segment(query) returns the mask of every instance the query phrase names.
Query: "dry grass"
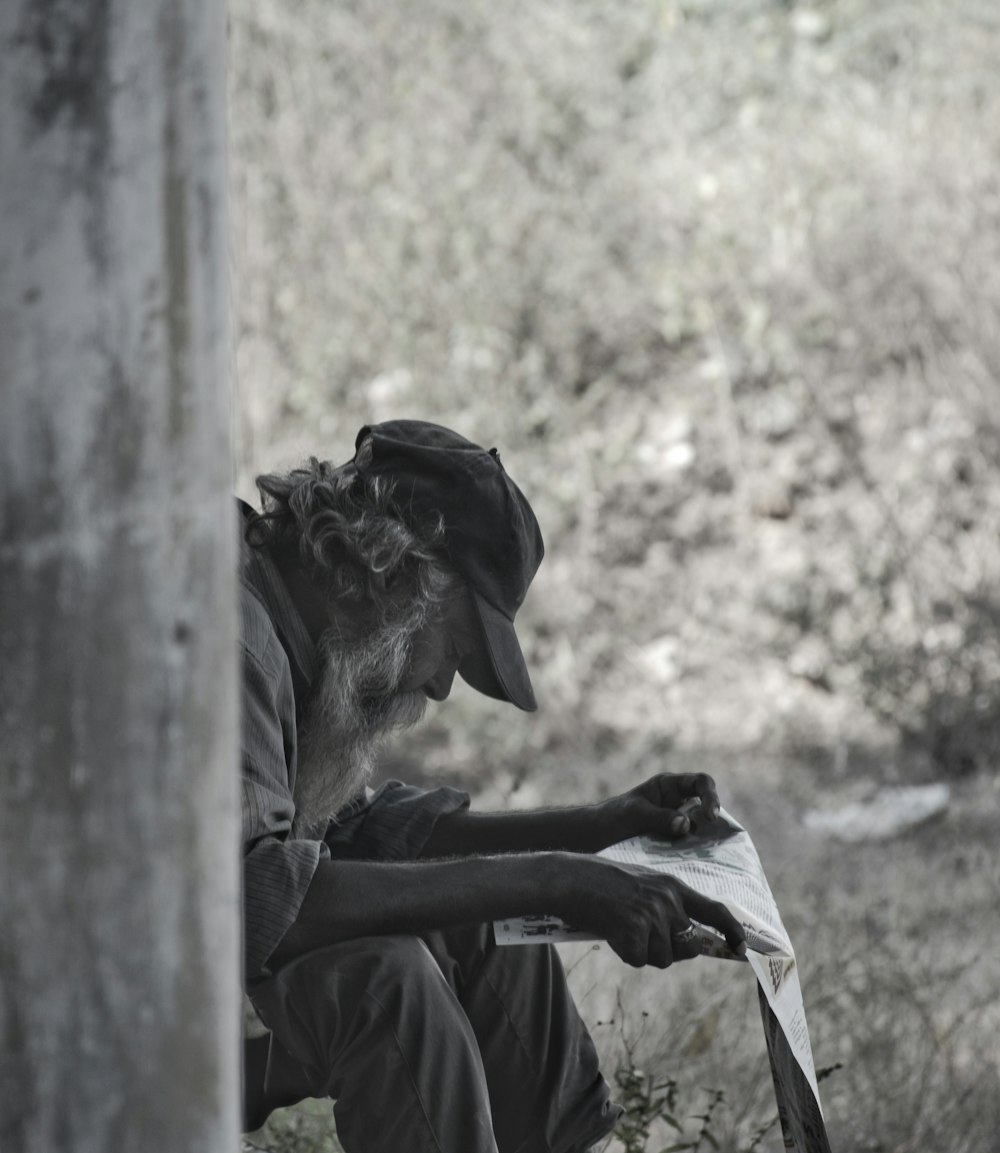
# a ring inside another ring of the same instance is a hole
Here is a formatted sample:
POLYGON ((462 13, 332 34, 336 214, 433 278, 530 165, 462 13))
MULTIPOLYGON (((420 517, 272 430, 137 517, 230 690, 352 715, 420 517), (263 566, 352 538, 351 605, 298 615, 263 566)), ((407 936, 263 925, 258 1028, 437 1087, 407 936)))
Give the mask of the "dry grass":
MULTIPOLYGON (((1000 1057, 995 958, 1000 936, 995 910, 1000 889, 988 834, 1000 810, 1000 789, 983 778, 960 786, 947 819, 882 845, 843 846, 809 839, 794 819, 794 807, 780 795, 755 790, 753 763, 735 766, 747 795, 733 798, 755 835, 797 952, 817 1067, 842 1066, 821 1085, 833 1149, 909 1153, 925 1150, 988 1153, 1000 1118, 995 1086, 1000 1057)), ((575 947, 571 979, 610 1070, 626 1063, 626 1040, 638 1067, 675 1078, 678 1098, 690 1114, 703 1111, 707 1090, 724 1089, 726 1100, 713 1119, 713 1132, 727 1153, 746 1153, 756 1133, 773 1117, 774 1107, 752 980, 745 970, 710 961, 661 973, 625 971, 605 949, 591 953, 575 947)), ((780 1137, 775 1130, 757 1148, 779 1149, 780 1137)))

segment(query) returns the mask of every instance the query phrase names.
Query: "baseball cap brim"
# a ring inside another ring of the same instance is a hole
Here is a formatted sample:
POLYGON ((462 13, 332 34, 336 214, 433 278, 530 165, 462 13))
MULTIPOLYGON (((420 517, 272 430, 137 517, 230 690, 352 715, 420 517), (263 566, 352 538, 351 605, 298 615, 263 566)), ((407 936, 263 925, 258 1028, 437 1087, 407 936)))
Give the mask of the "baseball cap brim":
POLYGON ((524 658, 512 622, 473 588, 472 595, 482 627, 485 644, 483 649, 464 658, 458 669, 459 674, 469 685, 487 696, 512 703, 524 711, 536 711, 537 704, 524 658))

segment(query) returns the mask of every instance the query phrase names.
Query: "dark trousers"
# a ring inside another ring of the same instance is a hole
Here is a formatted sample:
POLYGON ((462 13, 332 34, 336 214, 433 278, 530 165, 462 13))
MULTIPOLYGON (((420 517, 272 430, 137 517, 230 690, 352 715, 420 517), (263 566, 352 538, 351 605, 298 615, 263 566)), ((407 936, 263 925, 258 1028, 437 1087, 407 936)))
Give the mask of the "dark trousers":
POLYGON ((271 1037, 248 1042, 245 1069, 245 1123, 248 1130, 259 1127, 273 1109, 309 1097, 333 1097, 338 1137, 347 1153, 580 1153, 611 1131, 620 1114, 600 1073, 595 1049, 571 999, 558 955, 551 946, 496 947, 489 926, 472 926, 415 937, 372 937, 323 948, 296 959, 251 993, 259 1014, 272 1031, 271 1037))

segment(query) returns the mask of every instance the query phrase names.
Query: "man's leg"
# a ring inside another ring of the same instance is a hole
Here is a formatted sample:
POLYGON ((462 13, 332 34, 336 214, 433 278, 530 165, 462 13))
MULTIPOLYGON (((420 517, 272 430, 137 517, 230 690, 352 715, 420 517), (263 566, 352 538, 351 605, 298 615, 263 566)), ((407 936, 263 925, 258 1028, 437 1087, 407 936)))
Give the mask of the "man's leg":
POLYGON ((484 1069, 469 1019, 423 941, 413 937, 380 937, 356 940, 312 952, 286 965, 276 976, 254 991, 253 999, 262 1019, 273 1032, 264 1085, 263 1101, 250 1102, 248 1113, 256 1119, 266 1110, 305 1096, 334 1097, 338 1137, 347 1153, 497 1153, 484 1069))
POLYGON ((610 1099, 610 1090, 600 1073, 595 1048, 570 995, 558 953, 551 945, 496 947, 489 925, 477 925, 423 935, 429 948, 468 1017, 478 1042, 491 1098, 494 1130, 500 1153, 582 1153, 610 1132, 622 1111, 610 1099))
POLYGON ((471 926, 426 936, 426 943, 410 937, 371 938, 319 950, 291 963, 253 996, 262 1017, 274 1031, 263 1093, 250 1094, 249 1114, 261 1122, 271 1109, 306 1096, 335 1097, 338 1133, 348 1153, 432 1151, 442 1153, 580 1153, 609 1132, 620 1114, 599 1071, 596 1052, 570 997, 558 955, 549 945, 497 949, 489 926, 471 926))

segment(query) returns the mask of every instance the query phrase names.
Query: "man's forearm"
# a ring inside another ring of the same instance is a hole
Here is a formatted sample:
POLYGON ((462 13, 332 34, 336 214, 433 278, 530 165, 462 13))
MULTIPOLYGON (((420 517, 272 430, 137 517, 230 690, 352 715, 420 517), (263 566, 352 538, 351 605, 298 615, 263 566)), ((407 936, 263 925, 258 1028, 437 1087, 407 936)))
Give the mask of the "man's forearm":
POLYGON ((688 945, 693 919, 722 931, 734 951, 745 945, 742 928, 729 910, 670 876, 580 853, 544 852, 424 862, 384 862, 344 861, 320 863, 295 922, 268 962, 278 966, 309 950, 347 940, 376 935, 415 935, 467 922, 484 922, 526 914, 552 913, 585 932, 605 941, 629 965, 663 965, 698 954, 701 945, 688 945))
POLYGON ((566 808, 492 813, 479 813, 467 810, 451 813, 439 819, 421 854, 424 859, 497 853, 529 853, 547 850, 583 853, 596 852, 613 842, 615 837, 601 805, 591 805, 566 808))
POLYGON ((272 956, 271 963, 281 963, 311 949, 359 937, 393 934, 413 934, 472 921, 483 922, 510 916, 550 912, 557 902, 557 879, 566 873, 557 867, 554 853, 445 861, 391 862, 344 861, 324 862, 319 864, 296 921, 272 956))

